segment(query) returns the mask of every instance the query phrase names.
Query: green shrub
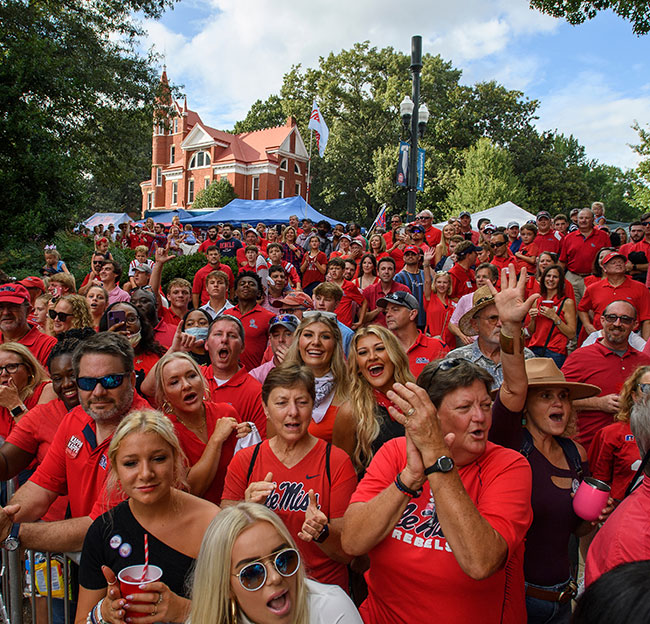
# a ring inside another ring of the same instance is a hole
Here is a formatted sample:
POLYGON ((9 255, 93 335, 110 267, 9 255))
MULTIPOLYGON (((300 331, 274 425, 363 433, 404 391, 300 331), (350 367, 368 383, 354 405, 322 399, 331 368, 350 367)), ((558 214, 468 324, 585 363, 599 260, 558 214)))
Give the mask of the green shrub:
MULTIPOLYGON (((164 265, 161 279, 163 290, 166 291, 167 285, 171 280, 178 277, 183 278, 192 283, 196 272, 207 264, 207 257, 202 252, 188 256, 179 256, 169 261, 164 265)), ((221 263, 229 266, 233 272, 235 278, 238 273, 238 266, 235 258, 221 257, 221 263)))

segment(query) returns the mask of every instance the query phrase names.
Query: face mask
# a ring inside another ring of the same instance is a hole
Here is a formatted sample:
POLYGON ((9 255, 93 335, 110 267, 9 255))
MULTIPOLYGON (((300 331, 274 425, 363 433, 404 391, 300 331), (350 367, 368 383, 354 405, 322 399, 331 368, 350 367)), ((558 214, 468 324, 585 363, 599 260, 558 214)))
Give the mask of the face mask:
POLYGON ((184 332, 194 337, 198 340, 206 340, 208 336, 208 327, 191 327, 193 328, 188 328, 184 330, 184 332))
POLYGON ((128 338, 131 344, 134 348, 138 345, 141 339, 141 331, 138 331, 137 333, 129 335, 128 338))

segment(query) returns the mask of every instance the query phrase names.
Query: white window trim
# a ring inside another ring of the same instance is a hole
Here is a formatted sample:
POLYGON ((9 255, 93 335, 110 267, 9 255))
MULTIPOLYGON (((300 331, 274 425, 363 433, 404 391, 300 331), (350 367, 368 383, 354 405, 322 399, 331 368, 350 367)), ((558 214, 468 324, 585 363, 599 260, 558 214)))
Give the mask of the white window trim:
POLYGON ((258 176, 254 176, 252 177, 251 186, 251 199, 255 199, 259 199, 259 189, 260 177, 258 176), (258 198, 255 197, 255 192, 257 191, 258 198))
POLYGON ((279 169, 283 171, 288 171, 288 159, 285 158, 281 161, 279 169))
POLYGON ((170 160, 170 164, 173 164, 175 161, 175 145, 171 145, 170 148, 169 156, 170 160))
POLYGON ((162 167, 157 167, 156 170, 156 186, 158 187, 162 186, 162 177, 163 179, 162 172, 162 167))
POLYGON ((210 186, 211 182, 211 180, 209 176, 205 176, 204 179, 204 189, 206 189, 210 186))
POLYGON ((211 158, 210 153, 204 150, 199 150, 193 154, 190 160, 190 164, 188 168, 191 169, 200 169, 205 168, 211 166, 211 158), (201 165, 197 165, 195 164, 198 159, 199 154, 204 154, 204 163, 201 165))
POLYGON ((297 175, 302 175, 300 167, 298 163, 296 162, 294 162, 294 174, 297 175))
POLYGON ((283 198, 286 196, 285 179, 286 178, 280 177, 279 179, 278 194, 278 198, 283 198))
POLYGON ((188 181, 188 204, 192 204, 194 201, 194 180, 195 179, 191 178, 188 181))
POLYGON ((301 184, 300 182, 296 182, 295 185, 295 190, 296 196, 300 196, 301 194, 301 184))
POLYGON ((171 205, 177 205, 178 201, 178 184, 177 180, 172 182, 171 193, 171 205))

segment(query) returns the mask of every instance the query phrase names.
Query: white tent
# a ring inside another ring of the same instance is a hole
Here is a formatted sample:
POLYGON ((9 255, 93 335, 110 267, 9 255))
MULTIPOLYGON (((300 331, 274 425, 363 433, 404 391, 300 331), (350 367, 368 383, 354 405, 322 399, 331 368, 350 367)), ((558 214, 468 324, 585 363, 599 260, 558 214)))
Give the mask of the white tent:
MULTIPOLYGON (((530 220, 535 220, 535 216, 510 201, 504 203, 486 210, 471 214, 472 222, 472 229, 477 229, 478 220, 482 218, 487 218, 494 226, 506 226, 511 221, 516 221, 521 225, 530 220)), ((448 222, 444 221, 434 226, 440 229, 448 222)))
POLYGON ((84 221, 83 225, 91 230, 94 226, 102 224, 105 227, 112 223, 117 227, 120 223, 127 223, 132 220, 126 212, 119 213, 105 212, 107 213, 98 212, 84 221))

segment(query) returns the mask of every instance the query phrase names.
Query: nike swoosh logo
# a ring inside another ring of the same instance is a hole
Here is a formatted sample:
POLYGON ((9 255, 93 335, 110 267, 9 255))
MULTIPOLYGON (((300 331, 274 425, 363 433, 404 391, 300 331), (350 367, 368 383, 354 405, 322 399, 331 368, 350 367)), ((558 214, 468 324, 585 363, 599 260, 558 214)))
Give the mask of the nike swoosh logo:
POLYGON ((315 478, 321 475, 319 474, 315 474, 317 475, 311 475, 313 476, 307 475, 305 475, 308 480, 315 478))

